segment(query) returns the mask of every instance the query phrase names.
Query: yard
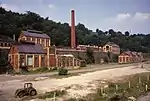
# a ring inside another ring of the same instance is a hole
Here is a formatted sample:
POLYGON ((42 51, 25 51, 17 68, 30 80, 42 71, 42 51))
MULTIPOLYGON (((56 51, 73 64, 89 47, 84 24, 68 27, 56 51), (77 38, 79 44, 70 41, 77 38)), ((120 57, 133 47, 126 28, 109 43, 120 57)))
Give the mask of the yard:
MULTIPOLYGON (((40 95, 49 92, 62 89, 62 90, 66 89, 65 90, 67 93, 67 95, 63 96, 63 98, 78 97, 86 96, 96 90, 99 85, 104 83, 102 82, 110 80, 115 80, 123 76, 141 73, 145 72, 149 72, 148 70, 144 69, 138 68, 138 64, 125 64, 123 65, 100 65, 96 65, 95 68, 91 69, 83 69, 74 71, 70 71, 70 73, 74 73, 83 72, 85 73, 83 75, 82 73, 78 75, 72 75, 66 78, 65 77, 61 78, 51 78, 51 73, 41 74, 24 75, 10 76, 2 75, 0 76, 1 80, 0 84, 1 90, 2 93, 0 98, 3 99, 8 98, 12 99, 13 96, 16 89, 20 88, 23 86, 24 82, 32 82, 40 95), (33 80, 41 76, 46 76, 44 77, 50 76, 47 78, 42 80, 33 80), (107 66, 106 70, 103 69, 107 66), (86 73, 87 71, 89 73, 86 73), (121 68, 118 67, 120 66, 121 68), (88 71, 93 71, 91 72, 88 71), (84 72, 85 70, 86 72, 84 72), (5 81, 2 81, 3 80, 5 81)), ((15 101, 15 99, 13 100, 9 100, 11 101, 15 101)), ((39 100, 35 100, 33 101, 37 101, 39 100)), ((5 101, 4 99, 3 101, 5 101)))

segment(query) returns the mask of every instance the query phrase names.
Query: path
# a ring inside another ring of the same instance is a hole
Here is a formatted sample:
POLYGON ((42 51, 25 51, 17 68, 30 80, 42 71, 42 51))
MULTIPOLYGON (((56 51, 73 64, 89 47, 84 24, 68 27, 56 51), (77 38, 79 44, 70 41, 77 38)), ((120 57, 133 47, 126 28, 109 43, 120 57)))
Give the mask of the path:
MULTIPOLYGON (((139 65, 137 63, 131 64, 124 64, 120 65, 116 64, 112 63, 114 64, 110 64, 96 65, 91 65, 90 67, 90 65, 86 67, 84 67, 81 69, 73 70, 69 70, 69 73, 78 73, 87 72, 96 71, 103 70, 107 69, 118 68, 126 66, 134 66, 139 65)), ((11 80, 25 80, 32 79, 38 77, 45 76, 49 76, 57 74, 57 72, 51 72, 47 73, 36 74, 24 75, 17 75, 13 76, 11 75, 7 75, 3 74, 5 75, 0 75, 0 82, 3 82, 11 80)))

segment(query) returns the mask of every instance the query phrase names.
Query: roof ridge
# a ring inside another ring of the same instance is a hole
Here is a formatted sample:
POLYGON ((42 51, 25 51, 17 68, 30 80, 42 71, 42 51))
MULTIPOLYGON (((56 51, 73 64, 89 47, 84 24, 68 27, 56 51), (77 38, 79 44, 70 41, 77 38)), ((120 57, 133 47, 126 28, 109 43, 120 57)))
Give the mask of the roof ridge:
POLYGON ((47 35, 49 34, 43 33, 39 33, 26 31, 22 31, 22 32, 25 36, 34 37, 41 38, 45 38, 49 39, 51 38, 47 35))

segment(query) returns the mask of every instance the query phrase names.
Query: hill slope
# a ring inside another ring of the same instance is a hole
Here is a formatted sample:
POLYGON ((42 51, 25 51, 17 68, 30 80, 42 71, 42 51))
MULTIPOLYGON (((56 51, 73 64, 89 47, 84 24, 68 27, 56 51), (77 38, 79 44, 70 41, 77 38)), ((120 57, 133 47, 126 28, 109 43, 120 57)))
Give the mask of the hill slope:
MULTIPOLYGON (((49 19, 48 17, 44 18, 37 14, 29 11, 24 14, 15 13, 11 11, 7 11, 3 8, 0 8, 0 34, 7 35, 11 37, 12 37, 14 33, 18 38, 21 30, 31 29, 32 30, 38 30, 43 31, 43 32, 48 34, 51 38, 52 44, 54 44, 57 46, 70 46, 70 27, 68 23, 63 23, 63 24, 59 22, 57 23, 49 19)), ((76 27, 77 40, 77 44, 86 44, 103 45, 106 43, 110 41, 112 41, 119 45, 122 49, 123 50, 140 51, 145 52, 149 52, 150 50, 150 43, 149 38, 150 40, 150 34, 145 35, 143 34, 137 34, 129 35, 132 34, 127 31, 124 33, 117 31, 117 32, 112 29, 110 29, 107 31, 102 31, 98 29, 97 28, 96 33, 91 30, 90 30, 84 26, 85 25, 79 23, 76 27)))

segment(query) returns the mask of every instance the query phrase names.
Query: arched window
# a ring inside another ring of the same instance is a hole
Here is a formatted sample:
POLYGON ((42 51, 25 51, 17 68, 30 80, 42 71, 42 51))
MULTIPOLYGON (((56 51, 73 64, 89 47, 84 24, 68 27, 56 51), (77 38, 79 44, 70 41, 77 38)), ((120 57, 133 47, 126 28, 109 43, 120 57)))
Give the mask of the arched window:
POLYGON ((106 50, 108 51, 109 50, 109 46, 106 46, 106 50))

